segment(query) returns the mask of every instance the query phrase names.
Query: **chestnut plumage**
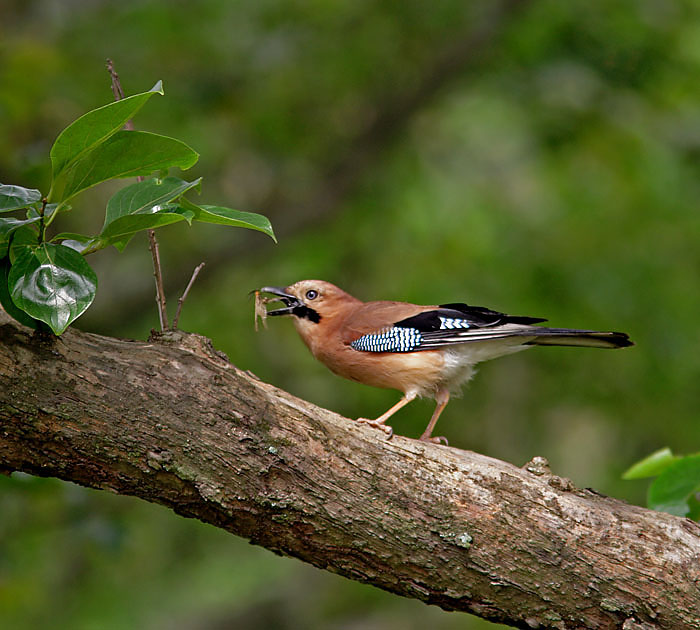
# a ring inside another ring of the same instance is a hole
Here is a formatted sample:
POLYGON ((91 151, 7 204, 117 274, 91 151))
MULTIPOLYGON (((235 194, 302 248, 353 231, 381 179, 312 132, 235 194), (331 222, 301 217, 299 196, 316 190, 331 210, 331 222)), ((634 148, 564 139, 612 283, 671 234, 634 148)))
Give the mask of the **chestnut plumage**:
POLYGON ((395 412, 418 396, 434 397, 437 406, 420 440, 447 443, 445 438, 432 436, 435 423, 449 401, 450 392, 457 390, 472 377, 476 363, 522 350, 534 345, 546 345, 618 348, 633 345, 626 333, 545 327, 537 325, 546 319, 511 315, 462 303, 426 306, 394 301, 363 302, 330 283, 318 280, 303 280, 285 288, 263 287, 258 291, 274 295, 285 307, 267 311, 268 316, 292 315, 299 335, 315 357, 336 374, 364 384, 401 391, 403 398, 386 412, 374 420, 357 419, 383 430, 390 438, 394 430, 385 423, 395 412))

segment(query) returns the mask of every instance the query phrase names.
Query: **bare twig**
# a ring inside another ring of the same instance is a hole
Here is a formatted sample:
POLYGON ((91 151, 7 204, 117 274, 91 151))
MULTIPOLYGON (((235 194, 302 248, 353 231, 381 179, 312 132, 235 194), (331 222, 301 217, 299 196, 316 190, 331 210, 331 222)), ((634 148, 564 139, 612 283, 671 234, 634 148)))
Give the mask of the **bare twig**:
POLYGON ((115 101, 121 100, 126 96, 121 85, 118 73, 115 71, 113 60, 108 58, 106 61, 106 66, 108 71, 110 75, 112 89, 115 101))
POLYGON ((153 262, 155 283, 156 287, 156 302, 158 306, 159 320, 162 332, 169 328, 169 323, 167 313, 167 307, 162 275, 158 244, 154 229, 148 229, 149 249, 151 251, 153 262))
MULTIPOLYGON (((152 256, 156 289, 156 301, 158 308, 160 326, 162 331, 164 331, 169 328, 167 312, 167 305, 164 287, 162 269, 160 261, 158 244, 154 229, 148 229, 149 249, 152 256)), ((112 88, 115 100, 120 100, 124 98, 125 94, 121 85, 120 78, 114 67, 114 63, 111 59, 107 59, 106 66, 110 75, 112 88)), ((127 130, 134 130, 133 120, 128 120, 123 127, 127 130)), ((138 176, 136 180, 140 182, 144 180, 144 176, 138 176)))
POLYGON ((178 300, 178 304, 172 327, 173 329, 177 329, 180 315, 184 301, 185 301, 191 288, 200 272, 205 265, 203 261, 195 268, 189 281, 182 295, 178 300))
MULTIPOLYGON (((106 62, 107 69, 110 75, 112 91, 116 102, 125 98, 125 94, 122 87, 119 76, 114 67, 113 60, 108 58, 106 62)), ((124 128, 127 130, 134 130, 134 125, 131 119, 124 124, 124 128)), ((139 181, 143 181, 143 177, 138 176, 139 181)))

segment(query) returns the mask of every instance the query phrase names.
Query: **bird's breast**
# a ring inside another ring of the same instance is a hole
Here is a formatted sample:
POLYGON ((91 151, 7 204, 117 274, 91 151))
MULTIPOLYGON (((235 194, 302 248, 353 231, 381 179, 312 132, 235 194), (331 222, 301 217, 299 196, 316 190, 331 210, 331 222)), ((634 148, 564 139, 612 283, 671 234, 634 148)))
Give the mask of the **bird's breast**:
POLYGON ((339 344, 331 350, 325 345, 311 349, 314 356, 336 374, 354 381, 381 388, 395 389, 405 393, 410 392, 423 396, 431 396, 442 386, 445 368, 445 359, 442 351, 430 351, 399 353, 381 352, 362 352, 343 344, 339 344))

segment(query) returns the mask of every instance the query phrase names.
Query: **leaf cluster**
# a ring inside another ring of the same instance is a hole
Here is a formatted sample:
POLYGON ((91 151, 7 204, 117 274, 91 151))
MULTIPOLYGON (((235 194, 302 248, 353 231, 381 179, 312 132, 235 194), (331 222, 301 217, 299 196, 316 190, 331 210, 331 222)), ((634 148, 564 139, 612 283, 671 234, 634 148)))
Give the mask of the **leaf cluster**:
POLYGON ((199 155, 188 145, 174 138, 147 132, 123 129, 125 125, 154 94, 164 94, 160 81, 150 91, 134 95, 93 110, 83 115, 61 132, 50 150, 52 177, 48 194, 14 185, 0 185, 0 302, 8 314, 23 324, 39 330, 45 323, 56 335, 60 334, 91 305, 97 291, 97 277, 84 256, 112 245, 122 251, 136 233, 183 221, 191 225, 193 221, 253 229, 275 238, 269 220, 264 216, 214 205, 199 205, 184 197, 187 192, 200 189, 201 177, 190 182, 167 174, 170 168, 188 169, 197 162, 199 155), (49 229, 58 215, 71 209, 71 200, 83 191, 105 181, 139 176, 142 180, 120 189, 108 200, 103 227, 99 234, 91 235, 64 232, 50 236, 49 229))
POLYGON ((624 473, 623 478, 628 480, 655 477, 648 490, 647 503, 650 508, 679 516, 684 516, 700 521, 700 502, 697 495, 700 491, 700 453, 683 456, 674 455, 670 449, 666 447, 658 450, 636 463, 624 473))

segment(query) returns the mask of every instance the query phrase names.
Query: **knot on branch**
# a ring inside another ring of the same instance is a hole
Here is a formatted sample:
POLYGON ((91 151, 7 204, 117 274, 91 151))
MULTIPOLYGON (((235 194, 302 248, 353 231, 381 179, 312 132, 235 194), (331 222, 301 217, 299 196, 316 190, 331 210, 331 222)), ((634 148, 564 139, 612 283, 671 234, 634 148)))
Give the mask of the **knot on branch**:
POLYGON ((547 458, 540 456, 534 456, 530 461, 525 464, 522 468, 534 475, 547 478, 548 485, 559 490, 566 492, 575 492, 577 489, 570 479, 558 476, 552 473, 547 458))
POLYGON ((535 456, 522 467, 529 472, 537 476, 548 475, 552 475, 550 468, 548 460, 544 457, 540 456, 535 456))
POLYGON ((232 365, 229 360, 228 356, 223 352, 216 349, 208 337, 194 333, 190 333, 180 330, 168 329, 164 331, 159 331, 152 329, 148 339, 149 342, 174 346, 204 359, 211 360, 224 367, 228 367, 232 365))

